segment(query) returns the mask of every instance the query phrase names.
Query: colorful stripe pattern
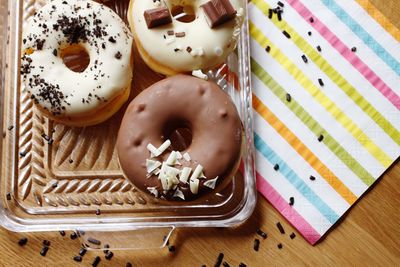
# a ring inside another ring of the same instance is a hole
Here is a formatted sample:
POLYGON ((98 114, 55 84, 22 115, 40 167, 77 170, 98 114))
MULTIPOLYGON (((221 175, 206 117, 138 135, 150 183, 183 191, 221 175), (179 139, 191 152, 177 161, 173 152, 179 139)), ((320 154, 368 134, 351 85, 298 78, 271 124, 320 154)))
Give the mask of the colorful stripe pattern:
POLYGON ((286 0, 281 18, 269 9, 277 8, 275 0, 252 0, 249 7, 251 44, 251 57, 253 88, 253 107, 255 114, 255 134, 257 181, 258 189, 311 244, 315 244, 400 155, 400 59, 400 32, 367 0, 358 0, 350 5, 356 12, 343 7, 345 0, 286 0), (289 205, 289 197, 295 198, 294 205, 289 205), (380 41, 383 34, 385 42, 380 41))

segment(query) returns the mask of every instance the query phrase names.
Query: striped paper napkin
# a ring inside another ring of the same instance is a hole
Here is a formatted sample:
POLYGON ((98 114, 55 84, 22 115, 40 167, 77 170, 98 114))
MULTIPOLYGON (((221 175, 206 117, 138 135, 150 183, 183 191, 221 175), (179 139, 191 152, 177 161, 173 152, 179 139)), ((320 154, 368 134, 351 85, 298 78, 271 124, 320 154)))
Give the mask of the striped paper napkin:
POLYGON ((282 0, 279 8, 276 0, 252 0, 249 10, 251 39, 253 96, 257 177, 258 189, 311 244, 316 243, 400 155, 400 31, 395 27, 367 0, 282 0))

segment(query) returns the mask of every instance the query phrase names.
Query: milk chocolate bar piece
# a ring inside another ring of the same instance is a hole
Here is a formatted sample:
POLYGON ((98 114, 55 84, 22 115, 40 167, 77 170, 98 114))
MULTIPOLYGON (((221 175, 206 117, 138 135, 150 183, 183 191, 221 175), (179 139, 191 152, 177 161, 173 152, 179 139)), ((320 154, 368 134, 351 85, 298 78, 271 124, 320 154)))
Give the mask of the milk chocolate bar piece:
POLYGON ((168 24, 172 22, 172 19, 168 8, 166 7, 158 7, 160 8, 149 9, 151 10, 146 10, 144 13, 144 17, 146 21, 147 25, 149 29, 163 25, 168 24))
POLYGON ((211 0, 201 6, 203 8, 207 18, 208 18, 208 22, 211 28, 214 28, 218 26, 227 22, 232 19, 236 16, 237 12, 234 8, 230 2, 230 0, 211 0))

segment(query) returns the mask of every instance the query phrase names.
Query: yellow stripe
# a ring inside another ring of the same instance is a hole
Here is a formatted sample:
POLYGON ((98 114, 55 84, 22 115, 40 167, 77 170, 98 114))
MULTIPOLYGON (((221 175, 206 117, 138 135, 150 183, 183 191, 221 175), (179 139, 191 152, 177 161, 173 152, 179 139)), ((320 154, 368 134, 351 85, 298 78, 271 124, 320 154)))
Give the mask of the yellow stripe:
POLYGON ((330 171, 328 167, 321 162, 315 155, 315 154, 306 147, 297 136, 280 121, 260 100, 257 96, 253 94, 253 108, 282 136, 304 160, 306 160, 330 185, 335 191, 339 194, 351 205, 358 199, 340 180, 330 171))
POLYGON ((366 10, 369 15, 373 18, 388 32, 398 41, 400 42, 400 30, 390 22, 390 20, 384 15, 371 3, 367 0, 356 0, 358 4, 366 10))
MULTIPOLYGON (((282 30, 285 30, 291 34, 291 38, 296 46, 306 54, 341 90, 367 115, 398 145, 400 145, 400 132, 373 106, 331 65, 303 38, 285 21, 279 21, 275 16, 270 20, 276 27, 282 30)), ((262 0, 253 0, 253 4, 259 8, 263 13, 267 15, 270 6, 262 0)))
POLYGON ((250 32, 252 37, 259 43, 261 47, 265 47, 269 45, 271 49, 270 55, 285 68, 288 73, 292 75, 295 80, 311 95, 346 129, 350 132, 355 139, 376 159, 386 168, 390 166, 393 160, 369 138, 354 122, 336 106, 336 104, 329 99, 299 68, 284 55, 278 47, 276 47, 250 20, 250 32))

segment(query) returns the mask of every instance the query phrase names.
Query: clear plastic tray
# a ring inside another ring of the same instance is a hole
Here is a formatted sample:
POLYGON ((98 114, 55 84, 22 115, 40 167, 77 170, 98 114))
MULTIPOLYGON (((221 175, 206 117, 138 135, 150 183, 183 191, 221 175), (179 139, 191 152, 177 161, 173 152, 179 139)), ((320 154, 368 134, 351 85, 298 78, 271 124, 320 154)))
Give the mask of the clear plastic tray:
MULTIPOLYGON (((88 237, 97 239, 108 244, 115 249, 162 247, 165 243, 163 237, 169 235, 177 227, 228 227, 240 224, 250 216, 255 206, 256 200, 253 149, 253 130, 249 65, 248 25, 246 20, 242 29, 237 49, 229 57, 224 65, 208 73, 209 77, 217 83, 232 96, 241 116, 245 131, 245 139, 241 167, 229 186, 207 198, 181 204, 161 202, 136 190, 124 176, 120 169, 114 145, 120 121, 126 107, 125 105, 111 120, 96 126, 83 128, 71 128, 53 122, 40 115, 27 94, 23 93, 19 73, 21 32, 27 20, 45 1, 41 0, 1 0, 1 25, 3 30, 1 36, 2 55, 1 60, 0 123, 0 131, 3 135, 0 145, 1 182, 0 186, 0 224, 9 230, 22 232, 30 231, 79 230, 82 241, 92 248, 101 248, 86 241, 88 237), (96 209, 101 209, 101 215, 96 215, 96 209), (50 136, 52 143, 45 139, 50 136)), ((163 77, 151 71, 142 61, 135 50, 135 66, 131 97, 163 77)), ((128 0, 113 0, 106 3, 120 14, 126 14, 128 0)))

